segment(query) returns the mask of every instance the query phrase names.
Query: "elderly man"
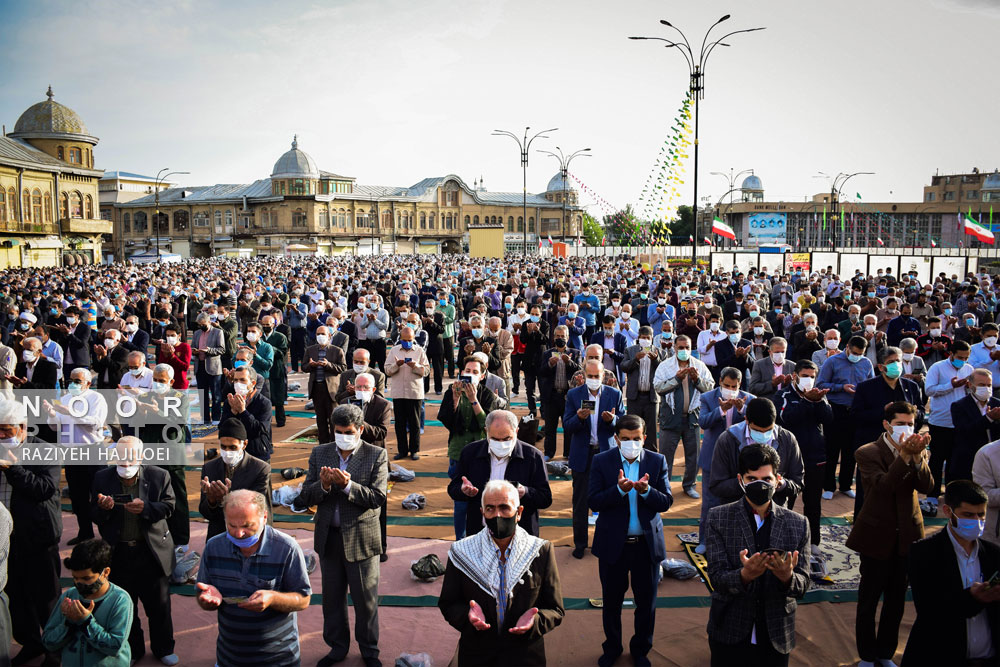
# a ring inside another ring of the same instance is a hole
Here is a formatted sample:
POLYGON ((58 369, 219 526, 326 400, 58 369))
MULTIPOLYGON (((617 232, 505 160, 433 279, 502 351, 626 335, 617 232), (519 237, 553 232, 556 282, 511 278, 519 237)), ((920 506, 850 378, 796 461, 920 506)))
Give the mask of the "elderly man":
POLYGON ((946 476, 949 480, 972 479, 973 462, 978 451, 986 444, 1000 439, 1000 400, 993 397, 992 376, 989 370, 977 368, 969 378, 969 394, 951 404, 950 408, 955 429, 955 446, 952 454, 947 462, 947 471, 946 476))
POLYGON ((175 654, 168 579, 174 563, 174 542, 166 521, 174 510, 175 498, 168 473, 157 466, 142 465, 142 441, 133 436, 126 436, 118 441, 113 459, 117 465, 106 467, 95 475, 92 490, 93 499, 92 512, 103 539, 113 546, 111 581, 129 593, 133 603, 133 620, 129 636, 132 659, 139 661, 145 653, 145 641, 138 610, 140 599, 149 623, 151 651, 164 665, 175 665, 180 661, 175 654))
POLYGON ((585 385, 568 391, 563 419, 564 429, 571 438, 569 464, 573 472, 572 515, 574 547, 573 556, 578 559, 582 558, 588 543, 588 516, 587 493, 592 460, 597 453, 609 449, 614 442, 614 428, 617 421, 624 413, 622 394, 618 389, 604 385, 602 381, 605 369, 600 361, 588 361, 584 368, 586 378, 585 385))
POLYGON ((546 664, 543 636, 558 626, 565 614, 552 543, 531 535, 518 525, 524 512, 517 488, 503 478, 486 482, 481 495, 482 518, 487 528, 454 543, 450 550, 438 605, 446 621, 461 633, 453 664, 464 667, 519 665, 526 667, 546 664))
MULTIPOLYGON (((59 543, 62 531, 59 488, 60 466, 49 464, 23 465, 22 450, 24 446, 45 445, 39 438, 28 436, 27 411, 22 403, 11 400, 0 400, 0 494, 4 495, 3 505, 9 507, 14 529, 10 544, 9 559, 4 567, 6 578, 5 591, 9 599, 12 636, 22 648, 13 664, 23 664, 45 653, 41 633, 60 593, 59 576, 59 543)), ((57 664, 56 655, 46 657, 44 664, 57 664)), ((25 349, 29 349, 29 341, 40 344, 34 337, 25 340, 25 349)))
MULTIPOLYGON (((485 421, 486 439, 470 443, 462 449, 455 473, 448 486, 448 493, 458 503, 481 503, 481 490, 490 480, 505 479, 517 488, 520 504, 525 508, 520 519, 520 525, 531 535, 539 535, 538 511, 549 507, 552 502, 552 496, 543 459, 541 453, 528 443, 517 440, 518 417, 506 410, 494 410, 487 415, 485 421)), ((483 516, 466 511, 465 535, 470 536, 484 527, 483 516)))
POLYGON ((211 326, 211 320, 208 312, 201 312, 196 319, 197 327, 192 338, 192 354, 194 358, 197 386, 201 393, 202 416, 204 424, 218 424, 221 416, 223 398, 221 393, 223 373, 222 356, 225 351, 225 341, 223 331, 219 328, 211 326))
MULTIPOLYGON (((48 424, 55 429, 59 444, 65 447, 77 447, 103 443, 108 411, 108 406, 104 397, 91 388, 91 372, 85 368, 76 368, 71 371, 67 394, 63 395, 55 405, 43 400, 43 407, 46 411, 48 424), (76 414, 85 413, 78 417, 71 414, 70 407, 73 403, 76 414)), ((73 513, 78 519, 78 536, 70 540, 71 546, 94 536, 91 520, 91 488, 94 477, 100 466, 94 465, 71 465, 65 471, 73 513)))
POLYGON ((848 307, 848 318, 838 323, 837 328, 840 333, 841 343, 842 349, 853 336, 862 336, 865 330, 864 325, 861 319, 861 307, 857 304, 853 304, 848 307))
MULTIPOLYGON (((606 356, 606 350, 599 344, 591 344, 584 349, 583 356, 583 364, 589 361, 600 361, 603 366, 606 356)), ((601 382, 606 386, 620 389, 620 387, 616 373, 606 366, 604 366, 604 374, 601 382)), ((573 374, 569 384, 571 389, 577 387, 582 386, 585 382, 585 376, 583 368, 573 374)), ((600 331, 594 335, 602 335, 600 331)))
MULTIPOLYGON (((386 450, 386 438, 392 417, 392 404, 382 396, 376 393, 375 381, 373 373, 362 373, 355 378, 354 391, 352 395, 341 400, 341 404, 355 405, 362 410, 364 421, 361 437, 364 442, 386 450)), ((382 547, 381 562, 385 562, 388 558, 387 549, 387 506, 384 501, 380 513, 380 526, 382 547)), ((385 463, 388 467, 388 456, 385 463)))
POLYGON ((247 439, 246 429, 238 419, 230 418, 218 426, 219 456, 206 462, 202 468, 201 493, 198 512, 209 522, 206 540, 227 531, 222 507, 224 499, 230 492, 245 489, 263 494, 269 506, 268 520, 270 523, 271 471, 269 463, 246 453, 247 439))
POLYGON ((331 344, 330 329, 324 325, 316 329, 316 344, 306 349, 303 365, 309 372, 308 395, 314 405, 319 442, 324 443, 331 442, 330 416, 336 402, 335 397, 340 376, 347 368, 345 355, 343 349, 331 344))
POLYGON ((514 340, 511 332, 502 328, 502 320, 498 317, 492 317, 488 320, 481 350, 491 357, 488 370, 502 378, 506 386, 506 396, 513 396, 512 366, 510 358, 514 348, 514 340))
POLYGON ((94 345, 94 354, 93 369, 100 389, 116 389, 120 383, 122 377, 127 371, 127 357, 130 350, 120 345, 121 335, 120 330, 112 328, 103 331, 103 344, 94 345))
POLYGON ((370 366, 370 354, 365 348, 357 348, 352 355, 352 367, 340 374, 335 398, 339 404, 346 399, 354 397, 356 389, 354 385, 355 380, 360 374, 369 373, 374 379, 374 392, 384 398, 386 381, 385 375, 380 371, 370 366))
POLYGON ((678 443, 683 442, 685 461, 685 471, 682 483, 684 492, 693 499, 699 499, 700 495, 695 488, 697 478, 698 462, 700 396, 714 388, 715 383, 707 366, 691 355, 691 340, 683 334, 675 341, 675 356, 669 358, 659 365, 654 378, 654 389, 664 398, 659 412, 660 452, 666 458, 668 469, 672 475, 674 458, 678 443))
POLYGON ((130 390, 130 393, 135 394, 145 393, 152 390, 153 374, 152 370, 147 367, 145 353, 137 351, 131 351, 126 359, 127 367, 127 372, 123 375, 119 384, 119 388, 130 390))
POLYGON ((752 367, 749 387, 749 391, 756 396, 776 402, 779 392, 789 384, 794 368, 794 363, 786 358, 788 343, 784 337, 774 336, 768 340, 768 354, 756 361, 752 367))
POLYGON ((15 389, 55 389, 57 381, 58 369, 56 364, 42 355, 42 342, 36 337, 26 337, 22 344, 21 358, 16 365, 12 376, 7 377, 15 389))
MULTIPOLYGON (((913 338, 905 338, 900 341, 899 347, 902 353, 903 377, 912 380, 918 384, 923 391, 927 370, 923 359, 916 354, 917 346, 917 341, 913 338)), ((996 378, 1000 373, 994 374, 994 382, 998 381, 996 378)))
POLYGON ((620 369, 627 377, 626 388, 627 414, 639 416, 645 422, 645 447, 652 451, 657 451, 656 435, 657 427, 657 409, 661 400, 652 383, 659 365, 666 357, 665 352, 656 349, 653 345, 653 329, 648 326, 641 326, 639 330, 639 335, 637 344, 627 348, 620 369))
MULTIPOLYGON (((545 425, 544 455, 547 461, 556 455, 556 438, 559 421, 565 412, 566 396, 571 387, 570 380, 576 371, 580 369, 580 352, 568 346, 569 329, 565 326, 560 325, 554 328, 554 346, 542 352, 535 362, 538 369, 539 395, 545 398, 541 404, 545 425)), ((564 433, 563 455, 569 456, 569 437, 564 433)))
POLYGON ((261 379, 251 366, 243 366, 232 371, 234 393, 228 394, 221 413, 221 421, 234 416, 243 423, 248 435, 247 452, 262 460, 269 461, 273 450, 271 426, 272 407, 270 400, 261 393, 258 387, 261 379))
MULTIPOLYGON (((366 667, 380 666, 378 613, 379 555, 382 551, 378 525, 381 508, 385 502, 388 471, 386 450, 362 441, 365 424, 362 409, 352 405, 341 405, 334 410, 332 418, 336 442, 315 446, 310 455, 308 472, 301 493, 295 500, 295 507, 302 508, 316 505, 314 546, 320 558, 323 592, 324 640, 332 649, 317 665, 324 667, 343 661, 350 647, 347 602, 348 589, 355 605, 355 633, 366 667)), ((387 368, 394 364, 390 357, 387 368)))
POLYGON ((834 327, 825 332, 822 348, 812 353, 811 360, 820 370, 827 359, 840 353, 840 331, 834 327))
POLYGON ((429 372, 429 364, 425 351, 414 343, 415 332, 411 327, 403 327, 400 333, 400 341, 385 356, 384 368, 386 375, 390 378, 388 390, 392 399, 395 418, 395 430, 398 452, 393 458, 397 460, 409 456, 413 460, 419 460, 420 440, 420 417, 425 395, 423 379, 429 372))
POLYGON ((265 496, 254 491, 242 489, 229 492, 222 501, 226 532, 207 541, 198 572, 197 602, 203 610, 219 612, 215 662, 220 667, 239 667, 255 665, 299 665, 300 659, 296 612, 308 608, 312 593, 303 552, 295 539, 267 525, 268 511, 265 496), (273 572, 273 576, 259 576, 258 572, 273 572))
POLYGON ((138 319, 136 315, 130 315, 126 317, 121 343, 122 346, 131 351, 139 351, 145 354, 149 343, 149 334, 140 328, 138 319))

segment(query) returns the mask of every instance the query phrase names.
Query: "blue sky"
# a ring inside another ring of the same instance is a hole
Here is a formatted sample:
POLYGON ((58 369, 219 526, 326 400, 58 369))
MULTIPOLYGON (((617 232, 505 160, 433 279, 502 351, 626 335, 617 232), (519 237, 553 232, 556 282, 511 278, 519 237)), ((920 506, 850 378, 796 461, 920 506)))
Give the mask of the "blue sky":
MULTIPOLYGON (((732 13, 727 29, 766 26, 766 31, 735 37, 709 61, 701 120, 701 194, 720 197, 729 186, 708 172, 753 168, 762 179, 768 200, 800 200, 829 187, 816 173, 875 171, 876 176, 854 178, 850 187, 870 201, 915 201, 932 174, 1000 167, 994 40, 1000 26, 1000 3, 995 0, 848 0, 836 3, 782 0, 650 2, 471 0, 465 2, 381 0, 354 2, 15 2, 0 0, 3 23, 0 119, 10 131, 18 116, 52 85, 58 100, 76 110, 101 142, 94 153, 99 168, 154 174, 162 167, 191 171, 184 184, 240 183, 266 177, 295 134, 322 169, 357 177, 361 183, 408 186, 424 177, 455 173, 469 182, 483 174, 488 190, 521 191, 521 172, 514 142, 490 134, 493 129, 560 128, 538 148, 592 148, 593 157, 575 161, 572 171, 614 206, 636 201, 687 87, 686 66, 677 52, 625 39, 632 34, 670 36, 657 20, 666 17, 695 40, 722 14, 732 13)), ((540 191, 558 167, 552 158, 532 154, 528 174, 528 191, 540 191)), ((690 202, 691 164, 682 200, 690 202)))

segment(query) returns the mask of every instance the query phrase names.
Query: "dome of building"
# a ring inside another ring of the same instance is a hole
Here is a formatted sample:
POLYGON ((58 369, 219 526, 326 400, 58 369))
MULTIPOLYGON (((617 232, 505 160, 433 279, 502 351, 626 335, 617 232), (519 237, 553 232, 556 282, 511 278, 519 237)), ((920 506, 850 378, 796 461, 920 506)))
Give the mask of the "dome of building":
POLYGON ((982 187, 983 191, 1000 191, 1000 172, 995 170, 993 173, 987 176, 982 187))
POLYGON ((298 148, 297 135, 294 136, 290 150, 283 154, 275 164, 270 178, 293 178, 318 179, 320 175, 315 162, 311 156, 298 148))
POLYGON ((760 178, 752 174, 745 178, 740 186, 742 190, 757 191, 762 191, 763 187, 760 178))
POLYGON ((547 185, 546 192, 563 192, 571 189, 567 182, 563 177, 561 170, 555 174, 550 180, 547 185))
POLYGON ((80 140, 97 144, 97 139, 91 136, 87 127, 77 113, 66 106, 54 101, 54 95, 50 86, 46 94, 49 99, 31 106, 19 117, 15 124, 14 131, 9 134, 13 137, 33 138, 62 137, 80 140))

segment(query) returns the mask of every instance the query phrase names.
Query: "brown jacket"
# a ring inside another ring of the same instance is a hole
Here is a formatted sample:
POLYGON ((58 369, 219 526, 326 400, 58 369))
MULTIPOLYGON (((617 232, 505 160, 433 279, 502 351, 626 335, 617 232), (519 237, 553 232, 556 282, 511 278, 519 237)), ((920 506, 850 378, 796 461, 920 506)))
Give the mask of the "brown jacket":
POLYGON ((934 484, 925 454, 919 465, 907 463, 893 452, 893 448, 884 434, 875 441, 859 448, 855 455, 865 494, 865 501, 855 520, 846 543, 847 547, 869 557, 886 560, 894 555, 905 557, 912 543, 924 537, 924 523, 918 504, 918 493, 928 493, 934 484))
MULTIPOLYGON (((333 367, 324 368, 325 385, 331 399, 335 396, 340 374, 346 371, 348 367, 345 353, 342 348, 334 345, 327 345, 326 358, 333 367)), ((320 345, 316 344, 307 348, 304 355, 304 364, 309 373, 308 388, 308 396, 313 399, 316 388, 316 368, 309 368, 309 363, 314 360, 319 360, 320 345)))

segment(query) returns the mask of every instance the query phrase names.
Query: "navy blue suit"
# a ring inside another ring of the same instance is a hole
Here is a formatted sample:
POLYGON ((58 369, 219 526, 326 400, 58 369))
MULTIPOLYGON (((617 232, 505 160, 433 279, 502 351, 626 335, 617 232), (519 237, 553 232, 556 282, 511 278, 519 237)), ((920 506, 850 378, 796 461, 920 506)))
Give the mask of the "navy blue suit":
POLYGON ((634 491, 623 495, 618 485, 619 472, 626 466, 620 451, 616 448, 594 456, 589 483, 588 501, 590 509, 599 512, 592 551, 599 560, 599 573, 602 585, 603 605, 602 613, 605 636, 603 651, 608 658, 617 657, 622 651, 621 605, 630 582, 636 606, 634 625, 635 632, 630 642, 630 652, 633 660, 645 656, 652 647, 655 616, 657 571, 666 554, 660 513, 668 510, 673 501, 669 488, 667 463, 663 455, 646 450, 641 451, 636 479, 649 475, 649 488, 645 498, 634 491), (631 512, 629 496, 635 493, 636 515, 642 534, 633 538, 628 535, 631 512))
POLYGON ((614 429, 618 419, 625 414, 621 391, 612 387, 602 386, 600 392, 600 399, 596 409, 597 417, 597 446, 592 447, 590 443, 591 432, 590 419, 581 421, 577 414, 583 400, 593 400, 589 391, 585 384, 568 391, 566 395, 566 407, 563 418, 563 429, 570 438, 569 464, 572 471, 573 484, 572 489, 572 518, 574 545, 576 549, 586 548, 588 541, 588 496, 591 461, 598 452, 608 451, 614 441, 614 429), (599 415, 606 410, 614 413, 614 417, 610 423, 603 420, 599 415))
MULTIPOLYGON (((702 499, 699 526, 699 542, 703 545, 706 533, 708 513, 711 508, 719 505, 724 502, 710 492, 712 460, 716 441, 727 428, 726 415, 720 411, 720 386, 700 395, 699 425, 702 430, 702 441, 698 464, 702 471, 702 499)), ((734 409, 732 417, 732 426, 745 420, 745 415, 734 409)), ((747 402, 756 396, 740 389, 738 397, 747 402)))
MULTIPOLYGON (((609 349, 605 349, 605 354, 608 354, 614 362, 615 373, 620 386, 623 385, 623 375, 620 370, 620 365, 625 357, 625 352, 628 346, 628 341, 622 334, 615 332, 614 339, 613 350, 609 349)), ((589 344, 604 347, 605 338, 603 328, 593 334, 590 339, 589 344)))
POLYGON ((568 346, 578 350, 583 351, 583 335, 586 329, 586 320, 582 317, 578 315, 574 320, 566 316, 561 316, 558 321, 558 325, 565 325, 568 329, 569 335, 568 346))

